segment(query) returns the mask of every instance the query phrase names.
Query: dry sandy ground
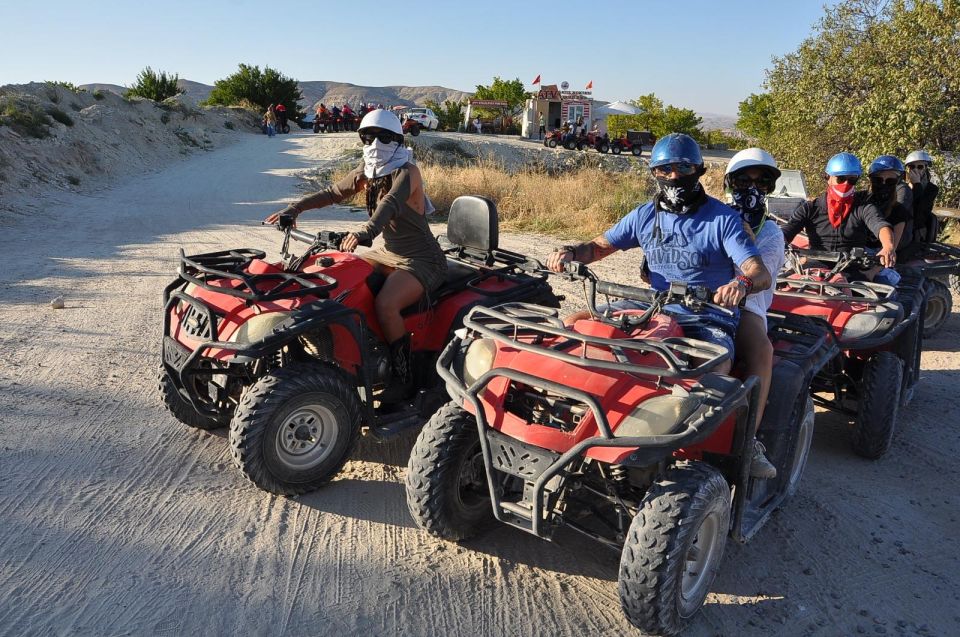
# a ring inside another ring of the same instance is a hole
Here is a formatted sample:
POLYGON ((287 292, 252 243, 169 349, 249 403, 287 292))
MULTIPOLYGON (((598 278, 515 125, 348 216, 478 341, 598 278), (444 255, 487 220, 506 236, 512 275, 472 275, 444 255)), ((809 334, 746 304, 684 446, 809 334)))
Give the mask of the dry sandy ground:
MULTIPOLYGON (((320 492, 291 500, 258 491, 232 467, 224 434, 194 432, 177 423, 159 404, 153 382, 158 356, 161 290, 175 270, 178 247, 193 252, 248 245, 277 253, 279 234, 256 223, 298 189, 297 173, 337 154, 337 143, 306 134, 272 139, 250 135, 219 151, 199 155, 92 195, 60 192, 15 205, 23 213, 6 220, 0 242, 0 635, 69 635, 595 635, 636 634, 622 616, 616 592, 617 556, 577 536, 563 535, 551 544, 506 527, 460 546, 435 541, 415 528, 405 509, 402 480, 413 435, 383 446, 364 441, 341 477, 320 492), (46 303, 60 292, 66 295, 66 310, 51 310, 46 303)), ((688 635, 960 635, 958 531, 958 327, 955 315, 939 337, 927 341, 922 382, 888 457, 874 463, 852 457, 842 421, 820 413, 812 457, 800 492, 747 546, 730 545, 713 592, 688 635)), ((511 236, 505 243, 541 256, 558 240, 511 236)), ((360 217, 347 211, 326 211, 312 224, 346 229, 360 217)), ((606 275, 628 281, 633 268, 629 257, 603 264, 606 275)))

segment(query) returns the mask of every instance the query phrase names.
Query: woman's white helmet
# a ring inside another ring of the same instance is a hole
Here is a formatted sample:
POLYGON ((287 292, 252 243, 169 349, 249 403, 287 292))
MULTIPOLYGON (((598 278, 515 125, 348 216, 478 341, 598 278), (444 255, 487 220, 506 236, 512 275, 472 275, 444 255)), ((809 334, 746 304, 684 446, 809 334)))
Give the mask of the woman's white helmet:
POLYGON ((366 114, 362 119, 358 128, 358 133, 368 128, 378 128, 392 132, 398 135, 402 138, 403 134, 402 126, 397 116, 392 112, 382 109, 376 109, 366 114))
POLYGON ((925 162, 929 164, 933 164, 933 158, 929 153, 923 150, 912 151, 906 158, 905 164, 909 165, 918 162, 925 162))
POLYGON ((773 175, 774 179, 779 178, 781 174, 776 161, 771 154, 764 150, 756 147, 742 150, 736 153, 730 160, 727 166, 725 174, 728 176, 743 169, 751 167, 762 167, 767 169, 773 175))

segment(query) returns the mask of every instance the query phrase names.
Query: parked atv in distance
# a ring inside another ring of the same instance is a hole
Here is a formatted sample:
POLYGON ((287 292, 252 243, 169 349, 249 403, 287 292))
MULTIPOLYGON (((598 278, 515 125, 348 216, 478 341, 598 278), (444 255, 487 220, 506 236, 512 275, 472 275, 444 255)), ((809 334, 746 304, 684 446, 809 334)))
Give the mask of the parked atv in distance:
POLYGON ((446 400, 443 384, 434 370, 439 353, 472 307, 521 300, 559 306, 537 261, 498 248, 498 220, 495 205, 485 198, 460 196, 451 207, 444 250, 448 259, 447 280, 435 293, 404 311, 407 329, 412 335, 412 366, 417 394, 412 400, 385 405, 379 399, 391 377, 388 351, 374 312, 374 298, 385 280, 370 264, 354 254, 338 252, 345 233, 325 231, 313 234, 289 227, 284 228, 281 263, 268 261, 260 250, 237 249, 180 257, 179 275, 164 291, 163 331, 159 386, 163 402, 177 419, 191 427, 207 429, 230 425, 229 440, 235 465, 260 488, 276 494, 294 495, 314 490, 335 476, 347 459, 362 429, 382 440, 423 422, 446 400), (297 257, 288 251, 290 240, 306 243, 306 250, 297 257))
POLYGON ((583 282, 592 317, 566 326, 555 311, 520 303, 473 309, 436 364, 452 399, 423 428, 410 457, 406 484, 408 508, 419 527, 440 538, 456 542, 476 535, 493 519, 549 540, 560 527, 567 527, 621 553, 619 587, 622 608, 633 625, 648 634, 675 635, 702 604, 719 569, 728 533, 739 541, 747 541, 798 487, 812 440, 813 406, 807 394, 811 378, 838 353, 830 327, 817 319, 785 315, 771 316, 769 333, 776 351, 772 394, 758 433, 779 473, 774 480, 761 480, 749 477, 759 390, 756 377, 743 380, 714 372, 730 355, 723 347, 685 337, 679 323, 662 308, 673 303, 701 312, 712 297, 707 290, 674 283, 665 293, 595 280, 585 265, 571 263, 566 274, 583 282), (649 303, 648 310, 602 312, 595 307, 597 293, 649 303))
POLYGON ((418 122, 415 120, 407 118, 403 120, 402 126, 402 130, 404 134, 409 134, 415 137, 420 135, 421 128, 418 122))
POLYGON ((657 137, 647 131, 642 131, 628 130, 623 137, 614 139, 610 141, 610 149, 613 154, 618 155, 624 152, 629 152, 635 156, 640 156, 644 145, 652 145, 656 143, 657 137))
POLYGON ((816 377, 811 386, 814 402, 827 408, 847 415, 854 420, 852 443, 855 453, 870 460, 880 458, 889 450, 896 427, 899 409, 911 400, 919 377, 922 323, 925 301, 923 275, 915 270, 902 270, 898 287, 865 281, 850 281, 844 273, 851 268, 863 270, 880 265, 878 259, 859 248, 844 252, 820 252, 790 247, 788 262, 793 264, 777 280, 772 310, 790 314, 822 318, 832 326, 841 351, 816 377))
POLYGON ((608 135, 594 131, 590 131, 578 140, 577 148, 580 150, 587 148, 592 148, 603 154, 609 153, 610 147, 610 141, 608 135))

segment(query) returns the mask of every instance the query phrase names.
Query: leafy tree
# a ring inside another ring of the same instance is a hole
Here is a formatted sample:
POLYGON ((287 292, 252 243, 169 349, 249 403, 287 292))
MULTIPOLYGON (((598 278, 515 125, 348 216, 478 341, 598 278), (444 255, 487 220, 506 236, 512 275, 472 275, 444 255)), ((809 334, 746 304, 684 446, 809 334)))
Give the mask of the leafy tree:
POLYGON ((216 81, 214 87, 204 104, 213 105, 237 105, 245 101, 253 104, 261 111, 265 111, 270 104, 282 104, 286 107, 289 119, 294 120, 301 118, 304 114, 298 103, 303 97, 296 80, 285 76, 278 71, 268 66, 261 71, 259 67, 240 63, 238 71, 224 79, 216 81))
POLYGON ((439 120, 439 129, 446 131, 456 131, 463 119, 463 103, 445 100, 442 106, 434 100, 426 100, 424 105, 434 111, 439 120))
POLYGON ((124 97, 138 96, 159 102, 184 92, 184 90, 178 87, 178 74, 168 74, 164 71, 156 72, 148 66, 138 74, 135 82, 125 93, 124 97))
POLYGON ((659 137, 675 132, 686 133, 700 140, 703 135, 700 126, 702 119, 692 110, 664 104, 655 94, 652 93, 638 97, 630 102, 641 111, 635 115, 616 115, 608 117, 608 130, 612 136, 618 136, 624 134, 626 130, 647 130, 659 137))
POLYGON ((819 173, 829 155, 845 150, 856 153, 865 162, 882 153, 902 155, 921 147, 933 151, 954 151, 960 143, 960 45, 960 0, 845 0, 827 11, 812 33, 796 51, 775 59, 767 75, 765 90, 769 96, 768 129, 756 131, 759 143, 771 150, 782 164, 805 170, 808 175, 819 173))
POLYGON ((525 90, 524 85, 518 77, 510 81, 506 81, 497 76, 489 86, 477 85, 475 92, 474 97, 478 99, 493 99, 506 100, 512 113, 517 113, 531 94, 525 90))
POLYGON ((739 104, 738 112, 737 129, 749 137, 756 139, 769 139, 772 124, 771 120, 772 114, 772 98, 767 92, 758 94, 752 94, 739 104))

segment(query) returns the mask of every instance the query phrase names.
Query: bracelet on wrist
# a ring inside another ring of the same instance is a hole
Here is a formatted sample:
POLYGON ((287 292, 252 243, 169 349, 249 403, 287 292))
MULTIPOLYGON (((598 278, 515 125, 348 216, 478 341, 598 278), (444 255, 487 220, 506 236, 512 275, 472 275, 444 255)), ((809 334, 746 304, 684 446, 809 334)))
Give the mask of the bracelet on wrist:
POLYGON ((735 282, 737 282, 740 286, 744 287, 746 294, 749 295, 752 291, 754 285, 752 279, 744 275, 737 275, 735 278, 735 282))

